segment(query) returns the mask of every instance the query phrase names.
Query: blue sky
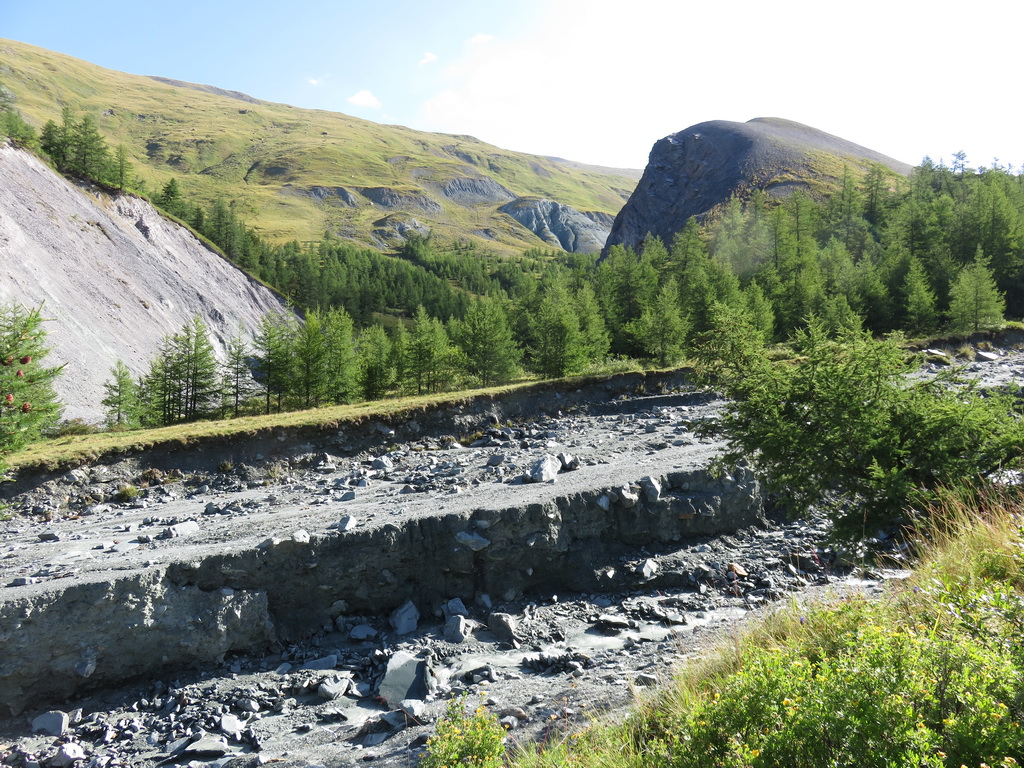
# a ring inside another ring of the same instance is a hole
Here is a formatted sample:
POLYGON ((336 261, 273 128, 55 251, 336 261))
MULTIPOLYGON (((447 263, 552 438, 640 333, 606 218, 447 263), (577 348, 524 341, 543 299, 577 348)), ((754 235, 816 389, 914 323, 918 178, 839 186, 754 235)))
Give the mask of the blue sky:
POLYGON ((916 165, 926 154, 937 160, 964 149, 972 165, 1024 164, 1024 98, 1019 93, 1019 36, 1024 30, 1024 2, 985 0, 963 3, 940 0, 861 0, 856 4, 822 0, 520 0, 516 2, 379 0, 375 3, 320 0, 220 0, 128 3, 105 0, 0 0, 0 36, 44 47, 125 72, 158 75, 243 91, 260 99, 340 112, 420 129, 472 135, 506 148, 619 167, 643 167, 654 141, 704 120, 775 116, 800 121, 916 165))

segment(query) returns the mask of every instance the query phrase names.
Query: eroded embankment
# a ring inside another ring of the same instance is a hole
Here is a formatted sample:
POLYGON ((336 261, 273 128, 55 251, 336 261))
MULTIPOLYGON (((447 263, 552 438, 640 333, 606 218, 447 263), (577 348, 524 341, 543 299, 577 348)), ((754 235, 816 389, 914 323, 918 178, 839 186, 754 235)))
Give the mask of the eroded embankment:
POLYGON ((625 588, 636 576, 619 568, 620 558, 642 546, 670 545, 692 536, 726 533, 756 522, 763 512, 758 483, 747 470, 717 479, 700 468, 647 475, 635 466, 636 476, 565 493, 548 484, 546 498, 507 506, 466 506, 458 512, 415 517, 354 530, 272 537, 252 546, 225 546, 200 556, 187 552, 167 562, 122 572, 95 573, 80 583, 28 584, 22 596, 8 588, 0 610, 0 703, 16 714, 28 706, 57 702, 80 693, 198 663, 217 661, 230 651, 260 652, 278 641, 316 631, 345 613, 381 615, 410 599, 423 614, 449 598, 478 599, 482 594, 517 595, 537 590, 583 590, 625 588))

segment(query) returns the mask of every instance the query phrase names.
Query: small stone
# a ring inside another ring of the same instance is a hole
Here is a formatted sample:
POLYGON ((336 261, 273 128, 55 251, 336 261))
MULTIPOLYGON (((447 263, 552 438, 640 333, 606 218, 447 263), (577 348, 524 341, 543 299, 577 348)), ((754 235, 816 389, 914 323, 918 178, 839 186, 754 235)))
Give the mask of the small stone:
POLYGON ((661 495, 662 487, 659 480, 651 476, 644 476, 639 483, 647 501, 652 503, 658 501, 661 495))
POLYGON ((558 454, 556 458, 560 461, 562 471, 574 471, 578 469, 580 465, 579 458, 571 454, 562 452, 558 454))
POLYGON ((321 682, 318 688, 317 693, 320 698, 327 700, 334 700, 342 697, 349 691, 351 683, 350 678, 334 678, 321 682))
POLYGON ((183 537, 195 534, 200 531, 200 526, 198 522, 194 521, 187 521, 170 526, 164 530, 164 534, 166 538, 174 538, 183 537))
POLYGON ((639 493, 634 492, 629 486, 625 485, 617 490, 617 494, 622 505, 627 508, 630 508, 636 505, 639 500, 639 493))
POLYGON ((491 467, 495 467, 500 465, 506 460, 506 456, 503 454, 494 454, 488 458, 487 462, 487 466, 491 467))
POLYGON ((506 613, 495 612, 491 614, 488 619, 488 627, 500 642, 506 642, 510 643, 514 641, 517 624, 515 617, 506 613))
POLYGON ((749 576, 749 572, 740 565, 736 563, 729 563, 727 567, 728 571, 735 574, 737 577, 742 578, 749 576))
POLYGON ((411 721, 411 725, 423 725, 427 718, 426 711, 426 706, 423 700, 417 699, 405 699, 400 702, 400 708, 411 721))
POLYGON ((641 576, 646 580, 652 579, 657 573, 659 569, 657 561, 652 558, 648 558, 641 563, 637 568, 637 574, 641 576))
POLYGON ((293 532, 292 536, 292 540, 300 544, 308 544, 311 539, 310 535, 307 531, 300 529, 293 532))
POLYGON ((369 640, 375 638, 378 634, 376 629, 367 624, 360 624, 353 627, 349 632, 349 636, 352 640, 361 641, 369 640))
POLYGON ((80 744, 71 742, 62 745, 56 754, 50 760, 48 764, 54 768, 72 768, 77 762, 86 759, 86 753, 80 744))
POLYGON ((38 534, 39 540, 43 542, 60 542, 60 537, 57 533, 50 531, 45 531, 38 534))
POLYGON ((639 673, 635 679, 635 683, 638 685, 648 687, 658 685, 658 679, 655 675, 648 673, 639 673))
POLYGON ((466 618, 460 615, 452 615, 446 622, 443 631, 443 635, 448 642, 456 643, 460 643, 464 642, 468 635, 468 624, 466 618))
POLYGON ((236 716, 231 714, 226 714, 221 716, 219 724, 220 730, 224 734, 235 738, 239 737, 245 726, 242 720, 236 716))
POLYGON ((62 736, 68 728, 69 724, 69 717, 67 713, 55 710, 44 713, 36 717, 32 722, 32 732, 42 732, 54 736, 62 736))
POLYGON ((464 603, 460 598, 453 598, 447 602, 443 608, 444 613, 446 617, 454 615, 464 616, 468 616, 469 612, 464 603))
POLYGON ((460 531, 456 536, 457 541, 464 546, 475 552, 480 551, 490 545, 491 541, 487 539, 475 532, 460 531))
POLYGON ((390 622, 397 635, 402 635, 415 631, 417 627, 420 614, 415 605, 411 600, 407 600, 403 605, 393 611, 390 617, 390 622))
POLYGON ((355 517, 348 515, 341 518, 337 525, 337 529, 341 532, 346 532, 354 529, 357 525, 357 521, 355 517))
POLYGON ((356 493, 352 490, 348 490, 341 495, 338 499, 341 502, 354 500, 356 497, 356 493))
POLYGON ((532 482, 539 483, 554 481, 562 467, 561 463, 556 457, 549 454, 546 454, 534 463, 531 468, 529 474, 529 478, 532 482))
POLYGON ((223 738, 204 733, 196 740, 192 742, 184 749, 184 753, 200 756, 218 757, 226 754, 229 750, 229 746, 223 738))
POLYGON ((388 472, 394 469, 394 464, 393 460, 386 456, 382 456, 373 460, 371 467, 374 469, 388 472))

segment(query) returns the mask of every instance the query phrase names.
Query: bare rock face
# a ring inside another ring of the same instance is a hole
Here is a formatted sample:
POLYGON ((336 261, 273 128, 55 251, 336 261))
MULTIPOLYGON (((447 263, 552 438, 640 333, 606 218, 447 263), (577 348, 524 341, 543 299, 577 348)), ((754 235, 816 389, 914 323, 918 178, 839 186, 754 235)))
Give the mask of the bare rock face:
POLYGON ((844 165, 862 169, 878 162, 898 174, 908 174, 910 166, 864 147, 801 124, 776 118, 757 118, 748 122, 711 121, 695 125, 658 141, 651 151, 648 165, 639 184, 615 220, 605 246, 620 245, 636 248, 649 232, 668 244, 691 216, 703 216, 735 195, 744 197, 757 188, 775 197, 785 197, 797 188, 809 189, 808 180, 838 181, 834 174, 841 173, 844 165))
POLYGON ((571 252, 591 253, 600 250, 608 235, 608 226, 599 215, 583 213, 570 206, 546 199, 528 198, 519 198, 499 208, 501 213, 506 213, 550 245, 571 252))
POLYGON ((65 404, 64 417, 96 422, 103 419, 103 386, 118 359, 137 375, 145 371, 163 336, 175 333, 197 313, 206 322, 215 351, 221 355, 228 340, 240 332, 250 335, 266 313, 287 311, 282 298, 206 247, 187 230, 163 218, 148 202, 129 195, 113 196, 73 185, 30 154, 0 143, 0 256, 6 277, 0 283, 0 303, 36 307, 42 305, 51 352, 47 363, 67 365, 55 385, 60 399, 65 404))

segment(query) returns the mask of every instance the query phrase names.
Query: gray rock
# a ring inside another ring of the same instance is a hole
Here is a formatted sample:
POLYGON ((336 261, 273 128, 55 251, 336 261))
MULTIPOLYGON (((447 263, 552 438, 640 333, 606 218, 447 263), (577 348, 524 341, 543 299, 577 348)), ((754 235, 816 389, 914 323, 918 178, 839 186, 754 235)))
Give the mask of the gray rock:
POLYGON ((378 690, 380 697, 391 706, 396 706, 405 699, 424 699, 428 692, 428 668, 425 661, 402 651, 397 651, 389 660, 378 690))
POLYGON ((574 471, 579 469, 580 463, 579 458, 571 454, 560 452, 557 457, 561 465, 562 471, 574 471))
POLYGON ((371 465, 373 469, 382 470, 386 472, 389 472, 394 469, 394 463, 392 459, 387 456, 382 456, 373 460, 372 465, 371 465))
POLYGON ((633 508, 639 500, 639 494, 635 492, 628 486, 624 485, 616 491, 620 503, 627 508, 633 508))
POLYGON ((54 768, 70 768, 80 761, 86 758, 86 752, 79 743, 69 742, 62 745, 55 755, 50 759, 48 765, 54 768))
POLYGON ((200 531, 200 526, 198 522, 194 521, 186 521, 170 526, 164 530, 164 534, 165 538, 175 538, 187 536, 195 534, 200 531))
POLYGON ((352 640, 361 641, 369 640, 375 638, 378 634, 376 629, 367 624, 360 624, 353 627, 349 632, 349 636, 352 640))
POLYGON ((203 733, 199 738, 187 745, 183 751, 183 754, 189 754, 199 756, 217 757, 226 754, 230 748, 227 742, 221 737, 203 733))
POLYGON ((419 612, 412 600, 408 600, 402 605, 393 611, 390 616, 390 624, 394 628, 397 635, 402 635, 407 634, 416 630, 420 616, 419 612))
POLYGON ((635 679, 637 685, 648 687, 658 685, 658 679, 655 675, 647 673, 639 673, 635 679))
POLYGON ((67 731, 69 724, 69 717, 67 713, 55 710, 44 713, 33 719, 31 726, 33 732, 41 732, 57 737, 61 736, 67 731))
POLYGON ((494 454, 488 458, 486 464, 490 467, 495 467, 505 462, 506 458, 505 454, 494 454))
POLYGON ((443 607, 444 614, 446 618, 453 615, 468 616, 469 612, 464 603, 461 599, 456 597, 448 601, 443 607))
POLYGON ((347 514, 341 518, 337 525, 337 529, 341 532, 346 532, 355 528, 358 524, 356 518, 347 514))
POLYGON ((475 552, 480 551, 490 545, 491 541, 487 539, 475 532, 460 531, 456 535, 456 540, 462 545, 475 552))
POLYGON ((488 627, 499 641, 512 643, 515 639, 515 634, 517 627, 517 623, 515 617, 506 613, 495 612, 490 614, 488 621, 488 627))
POLYGON ((641 563, 637 568, 636 573, 646 580, 652 579, 657 573, 659 569, 659 566, 656 560, 652 558, 648 558, 641 563))
POLYGON ((518 198, 497 209, 502 213, 506 213, 547 243, 567 251, 577 253, 590 253, 600 250, 609 232, 609 228, 605 223, 597 221, 574 208, 548 199, 518 198))
POLYGON ((457 643, 464 642, 468 635, 468 623, 466 617, 459 615, 452 615, 446 622, 443 631, 443 635, 448 642, 457 643))
POLYGON ((529 474, 529 479, 533 482, 540 483, 554 481, 562 467, 561 463, 556 457, 549 454, 546 454, 534 463, 531 468, 529 474))
POLYGON ((226 735, 236 738, 238 738, 245 727, 245 723, 239 718, 232 714, 225 714, 220 717, 219 725, 220 731, 226 735))
POLYGON ((662 489, 661 482, 657 479, 651 476, 646 476, 638 482, 648 502, 657 502, 661 495, 662 489))
POLYGON ((350 690, 351 682, 350 678, 341 677, 337 678, 333 678, 321 682, 316 692, 320 698, 327 700, 334 700, 342 697, 350 690))

